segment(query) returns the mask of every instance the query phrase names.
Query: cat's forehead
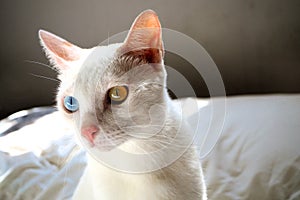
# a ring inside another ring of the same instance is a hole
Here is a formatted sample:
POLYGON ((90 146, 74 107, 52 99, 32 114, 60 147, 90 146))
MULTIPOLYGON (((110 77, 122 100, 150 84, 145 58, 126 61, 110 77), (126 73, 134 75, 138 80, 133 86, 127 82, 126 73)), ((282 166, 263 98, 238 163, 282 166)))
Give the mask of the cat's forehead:
POLYGON ((147 61, 138 56, 134 56, 130 54, 121 55, 117 53, 118 48, 123 44, 113 44, 108 46, 101 46, 91 49, 89 54, 84 61, 78 72, 77 77, 75 81, 75 90, 78 89, 83 96, 88 96, 95 93, 104 95, 108 89, 117 85, 124 84, 135 83, 139 80, 146 80, 147 78, 151 78, 153 68, 149 66, 147 67, 144 65, 147 65, 147 61), (142 66, 144 67, 136 67, 138 66, 142 66))
POLYGON ((120 44, 110 44, 112 45, 104 46, 99 46, 92 48, 84 59, 79 70, 78 74, 78 78, 83 79, 82 81, 88 81, 94 78, 98 78, 102 76, 103 76, 103 74, 107 69, 110 64, 115 58, 115 53, 117 49, 122 45, 120 44))
POLYGON ((100 84, 104 88, 108 87, 111 82, 113 82, 115 76, 119 71, 119 67, 115 66, 115 61, 119 59, 116 58, 116 50, 123 44, 113 44, 106 46, 98 46, 93 48, 89 50, 89 52, 82 62, 81 66, 79 68, 75 82, 75 88, 82 90, 86 92, 97 89, 95 87, 100 84))
POLYGON ((105 81, 105 77, 107 79, 126 77, 124 74, 131 70, 133 66, 141 65, 142 64, 146 64, 144 60, 140 58, 124 54, 125 55, 117 55, 116 52, 122 44, 112 44, 108 46, 99 46, 94 48, 90 50, 90 52, 83 62, 78 74, 79 78, 85 79, 84 81, 88 81, 87 79, 91 80, 92 79, 96 79, 99 81, 105 81))
POLYGON ((89 52, 83 61, 83 67, 92 67, 96 65, 100 67, 106 67, 104 66, 108 64, 106 63, 110 61, 114 58, 116 50, 123 44, 119 43, 115 43, 117 44, 111 44, 107 46, 97 46, 93 48, 90 49, 89 52))

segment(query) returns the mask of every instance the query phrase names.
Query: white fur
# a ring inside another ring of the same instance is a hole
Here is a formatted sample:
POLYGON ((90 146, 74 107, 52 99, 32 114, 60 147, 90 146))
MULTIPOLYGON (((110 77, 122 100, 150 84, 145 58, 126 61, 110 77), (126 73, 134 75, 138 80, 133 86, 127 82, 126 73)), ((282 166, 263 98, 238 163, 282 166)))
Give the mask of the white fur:
MULTIPOLYGON (((162 151, 150 160, 133 161, 128 165, 143 167, 151 166, 158 163, 162 168, 148 173, 132 174, 115 170, 105 166, 88 155, 88 166, 82 178, 74 195, 74 199, 137 200, 143 199, 148 200, 177 200, 183 200, 206 199, 206 190, 202 173, 201 165, 197 157, 197 152, 193 146, 188 147, 190 143, 189 132, 179 113, 177 108, 168 95, 166 88, 166 74, 162 58, 162 44, 158 18, 150 22, 157 23, 155 31, 151 30, 150 34, 139 35, 139 41, 136 41, 136 34, 129 34, 124 44, 115 44, 82 50, 82 55, 79 60, 69 61, 61 68, 57 63, 53 63, 60 71, 61 84, 59 88, 57 97, 58 107, 68 121, 74 124, 80 138, 89 152, 94 149, 106 151, 118 148, 133 153, 149 153, 165 146, 169 147, 167 151, 162 151), (120 52, 128 49, 128 45, 139 47, 140 40, 145 40, 140 48, 145 49, 149 43, 151 48, 158 49, 147 53, 153 54, 155 65, 147 63, 144 58, 132 56, 119 56, 120 52), (110 88, 119 85, 126 85, 129 91, 126 101, 119 105, 108 105, 106 101, 107 92, 110 88), (64 110, 63 98, 68 95, 75 97, 78 101, 80 106, 77 112, 70 114, 64 110), (94 134, 94 147, 81 134, 81 128, 88 126, 97 126, 100 130, 94 134), (157 134, 141 141, 140 136, 147 138, 153 132, 157 134), (172 157, 177 158, 173 161, 164 165, 172 157)), ((146 11, 137 17, 136 23, 155 18, 156 14, 152 11, 146 11)), ((55 51, 55 46, 48 55, 52 61, 61 60, 57 55, 61 55, 60 47, 56 56, 55 51)), ((47 52, 48 51, 46 42, 54 42, 51 47, 55 44, 56 36, 51 39, 51 35, 46 35, 47 41, 41 42, 47 52)), ((150 29, 145 29, 146 33, 150 29)), ((113 158, 117 160, 122 158, 113 158)))

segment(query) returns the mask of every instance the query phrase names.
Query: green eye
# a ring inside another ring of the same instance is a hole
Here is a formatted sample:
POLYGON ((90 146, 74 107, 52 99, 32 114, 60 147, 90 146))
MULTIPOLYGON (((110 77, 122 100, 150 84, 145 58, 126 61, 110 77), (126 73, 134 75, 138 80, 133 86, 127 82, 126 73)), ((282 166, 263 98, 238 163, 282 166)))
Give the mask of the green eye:
POLYGON ((125 101, 128 95, 128 87, 126 86, 117 86, 112 88, 108 91, 108 95, 110 99, 112 104, 120 104, 125 101))

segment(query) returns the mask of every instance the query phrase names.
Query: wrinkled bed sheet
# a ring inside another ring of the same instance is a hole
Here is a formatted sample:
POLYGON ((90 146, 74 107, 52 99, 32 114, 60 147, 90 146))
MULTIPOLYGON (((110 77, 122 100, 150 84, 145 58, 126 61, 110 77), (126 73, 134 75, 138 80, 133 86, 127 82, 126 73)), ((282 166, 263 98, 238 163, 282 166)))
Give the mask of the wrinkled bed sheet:
MULTIPOLYGON (((223 200, 230 199, 300 199, 300 95, 269 95, 265 96, 247 96, 227 98, 226 115, 221 137, 212 152, 202 160, 208 191, 209 199, 219 199, 223 200)), ((10 133, 0 138, 0 200, 6 200, 61 199, 71 199, 86 164, 85 153, 76 143, 72 129, 62 122, 61 117, 56 111, 36 120, 32 123, 10 133)), ((210 100, 199 100, 201 105, 199 112, 203 123, 208 123, 204 116, 209 116, 211 111, 210 100)), ((189 106, 189 99, 183 99, 182 102, 189 106)), ((188 117, 194 118, 195 112, 188 117)), ((0 124, 0 130, 4 123, 0 124)))

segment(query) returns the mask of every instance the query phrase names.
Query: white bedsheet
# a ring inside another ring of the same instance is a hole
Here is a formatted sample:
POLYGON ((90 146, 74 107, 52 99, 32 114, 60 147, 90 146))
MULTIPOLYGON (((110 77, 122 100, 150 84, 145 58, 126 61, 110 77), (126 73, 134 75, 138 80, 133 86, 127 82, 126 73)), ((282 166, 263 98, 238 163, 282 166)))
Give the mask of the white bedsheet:
MULTIPOLYGON (((208 189, 209 199, 300 199, 300 95, 267 95, 265 96, 248 96, 227 98, 226 117, 221 137, 217 145, 209 155, 203 161, 203 165, 208 189)), ((20 199, 24 200, 43 199, 71 199, 74 190, 85 167, 85 152, 75 144, 72 130, 63 124, 58 113, 54 113, 40 119, 33 124, 0 138, 0 200, 20 199)), ((209 116, 211 111, 209 100, 198 100, 202 106, 199 110, 202 122, 207 123, 205 116, 209 116)), ((181 100, 188 105, 190 100, 181 100)))
POLYGON ((86 164, 85 153, 75 142, 73 135, 73 131, 61 123, 60 114, 54 113, 37 120, 34 124, 27 126, 4 137, 0 138, 0 200, 12 200, 57 199, 71 199, 73 192, 76 187, 82 173, 86 164))
POLYGON ((228 99, 226 118, 222 135, 218 143, 209 156, 205 159, 203 163, 210 199, 246 199, 261 200, 265 199, 272 200, 293 200, 300 200, 300 95, 267 96, 237 97, 228 99))

